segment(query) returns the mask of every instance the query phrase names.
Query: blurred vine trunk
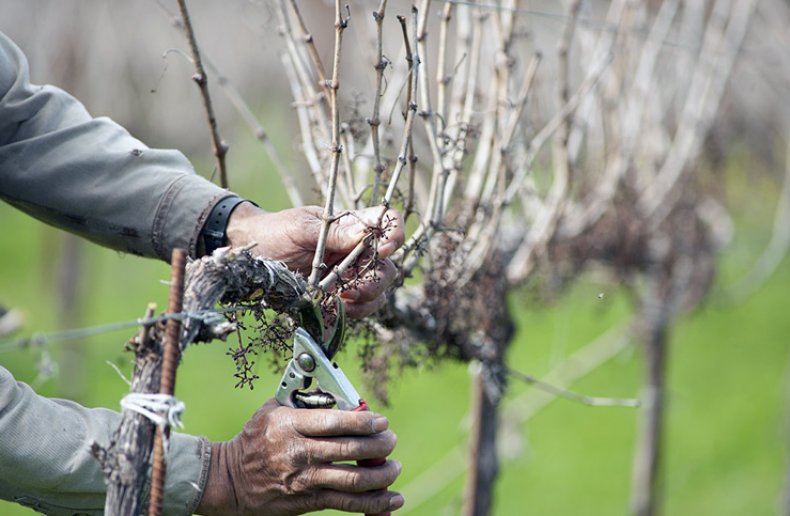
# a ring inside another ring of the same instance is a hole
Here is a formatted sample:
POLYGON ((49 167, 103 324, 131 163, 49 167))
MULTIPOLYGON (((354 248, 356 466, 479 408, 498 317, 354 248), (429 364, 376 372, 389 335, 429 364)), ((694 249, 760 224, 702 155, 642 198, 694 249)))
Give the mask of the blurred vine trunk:
MULTIPOLYGON (((471 423, 468 470, 463 515, 468 516, 484 516, 490 514, 493 503, 494 488, 499 470, 499 462, 497 450, 497 437, 500 415, 500 403, 506 388, 506 352, 513 340, 515 326, 507 302, 508 283, 505 275, 497 272, 502 269, 495 265, 491 265, 479 274, 475 283, 477 290, 470 315, 479 314, 480 339, 470 336, 471 342, 476 348, 473 352, 479 361, 472 385, 471 423)), ((506 262, 498 256, 487 263, 501 265, 506 262)))
MULTIPOLYGON (((56 302, 59 328, 76 328, 81 324, 83 303, 82 294, 86 278, 84 274, 84 240, 68 232, 59 242, 59 249, 55 256, 61 257, 54 264, 57 289, 56 302)), ((57 378, 58 390, 62 396, 75 400, 83 400, 86 393, 85 346, 84 341, 70 341, 64 343, 61 348, 57 378)), ((63 87, 68 91, 76 90, 83 78, 85 67, 85 57, 81 52, 82 44, 80 32, 61 38, 58 56, 59 68, 58 72, 63 87)), ((77 8, 77 17, 85 13, 85 8, 77 8)))
MULTIPOLYGON (((667 361, 670 300, 666 296, 662 296, 658 288, 649 288, 642 299, 641 330, 644 349, 645 381, 644 391, 642 397, 643 405, 634 461, 633 471, 631 512, 635 516, 653 516, 659 513, 661 463, 666 395, 666 367, 667 361)), ((656 278, 650 278, 652 283, 657 283, 656 278)))
POLYGON ((486 385, 496 369, 489 364, 481 364, 475 373, 472 388, 472 420, 470 436, 469 461, 469 468, 467 480, 465 508, 463 514, 467 516, 481 516, 489 514, 493 500, 493 491, 499 468, 499 462, 497 454, 497 434, 499 423, 499 410, 501 394, 494 392, 486 385))
MULTIPOLYGON (((790 516, 790 452, 785 454, 786 462, 785 466, 786 468, 785 476, 784 493, 782 512, 785 516, 790 516)), ((790 381, 788 382, 787 399, 787 405, 785 417, 786 418, 785 423, 786 428, 785 429, 786 441, 790 441, 790 381)))
MULTIPOLYGON (((84 284, 84 244, 77 235, 65 234, 60 243, 60 249, 57 254, 60 258, 55 264, 56 270, 58 327, 65 328, 77 328, 82 322, 82 292, 80 287, 84 284)), ((86 391, 85 352, 84 341, 67 341, 62 344, 60 356, 60 367, 58 377, 58 389, 62 396, 72 399, 82 399, 86 391)))
MULTIPOLYGON (((786 453, 785 457, 786 461, 785 467, 786 469, 785 475, 784 494, 783 492, 784 499, 782 500, 783 506, 780 512, 786 516, 790 516, 790 453, 786 453)), ((785 435, 786 442, 790 442, 790 381, 788 379, 786 395, 785 424, 785 435)), ((788 367, 790 367, 790 363, 788 363, 788 367)))

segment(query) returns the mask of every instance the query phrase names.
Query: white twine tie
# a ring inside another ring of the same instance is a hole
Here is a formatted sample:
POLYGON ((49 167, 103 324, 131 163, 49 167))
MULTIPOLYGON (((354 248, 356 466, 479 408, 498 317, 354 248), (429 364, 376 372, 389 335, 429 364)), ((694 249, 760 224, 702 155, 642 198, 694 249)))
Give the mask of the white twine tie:
POLYGON ((129 393, 120 402, 122 409, 129 410, 135 412, 145 417, 151 421, 156 425, 163 428, 167 425, 178 428, 183 428, 184 426, 180 419, 185 409, 185 404, 171 395, 156 393, 129 393))

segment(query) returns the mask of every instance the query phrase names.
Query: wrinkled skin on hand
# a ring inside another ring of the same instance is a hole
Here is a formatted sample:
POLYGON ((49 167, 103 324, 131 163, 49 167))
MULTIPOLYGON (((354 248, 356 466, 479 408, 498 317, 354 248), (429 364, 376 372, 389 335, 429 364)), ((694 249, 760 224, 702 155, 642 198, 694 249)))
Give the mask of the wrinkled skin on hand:
POLYGON ((404 501, 400 494, 385 490, 394 482, 402 467, 397 461, 389 460, 381 466, 367 468, 337 463, 388 456, 395 447, 396 437, 388 428, 387 419, 373 412, 349 412, 319 409, 295 409, 282 406, 271 400, 258 410, 239 435, 230 441, 222 443, 212 443, 212 454, 208 480, 198 512, 207 516, 222 515, 292 515, 326 509, 373 514, 394 510, 402 506, 404 501))
MULTIPOLYGON (((313 258, 322 222, 323 209, 316 206, 289 209, 269 214, 249 203, 242 203, 234 210, 227 227, 228 244, 239 247, 256 241, 257 245, 251 252, 266 258, 282 261, 290 268, 308 276, 310 272, 313 258)), ((340 294, 346 303, 347 315, 353 318, 360 318, 379 310, 385 301, 383 293, 396 277, 396 268, 388 258, 403 244, 405 236, 402 218, 396 210, 388 210, 385 215, 386 230, 378 242, 377 251, 379 260, 375 268, 363 276, 363 280, 340 294)), ((328 234, 325 261, 329 270, 343 259, 378 222, 379 207, 350 212, 332 223, 328 234)))

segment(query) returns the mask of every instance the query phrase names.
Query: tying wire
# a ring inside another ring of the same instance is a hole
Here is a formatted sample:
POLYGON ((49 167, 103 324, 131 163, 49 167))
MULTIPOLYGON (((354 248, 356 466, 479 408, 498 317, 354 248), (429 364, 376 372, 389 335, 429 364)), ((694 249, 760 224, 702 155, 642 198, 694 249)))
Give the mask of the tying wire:
POLYGON ((196 319, 208 323, 218 322, 218 318, 226 313, 246 310, 250 307, 237 305, 218 309, 205 310, 196 312, 185 311, 174 314, 165 314, 150 318, 140 318, 132 320, 122 321, 87 327, 56 331, 48 333, 38 333, 25 337, 0 339, 0 354, 22 348, 39 347, 49 343, 76 340, 110 332, 142 326, 148 326, 172 319, 178 319, 182 321, 189 319, 196 319))
POLYGON ((636 407, 640 407, 640 401, 632 398, 619 398, 597 397, 583 395, 545 382, 531 375, 514 370, 509 368, 505 368, 506 373, 511 376, 532 385, 541 390, 550 394, 583 404, 589 406, 607 406, 636 407))

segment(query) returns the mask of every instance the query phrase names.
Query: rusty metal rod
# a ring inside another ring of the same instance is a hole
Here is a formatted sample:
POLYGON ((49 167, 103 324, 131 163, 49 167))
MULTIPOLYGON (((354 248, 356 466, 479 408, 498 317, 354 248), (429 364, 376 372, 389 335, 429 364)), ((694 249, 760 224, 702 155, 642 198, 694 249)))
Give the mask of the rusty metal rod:
MULTIPOLYGON (((160 393, 170 395, 174 394, 176 371, 180 355, 180 338, 181 323, 178 318, 168 318, 166 325, 160 386, 160 393)), ((166 466, 164 454, 164 439, 169 436, 170 429, 166 422, 163 427, 158 427, 155 436, 149 507, 148 516, 160 516, 162 512, 166 466)), ((172 251, 171 266, 171 281, 168 308, 168 315, 177 314, 182 311, 183 301, 185 269, 187 254, 184 249, 177 248, 172 251)))

